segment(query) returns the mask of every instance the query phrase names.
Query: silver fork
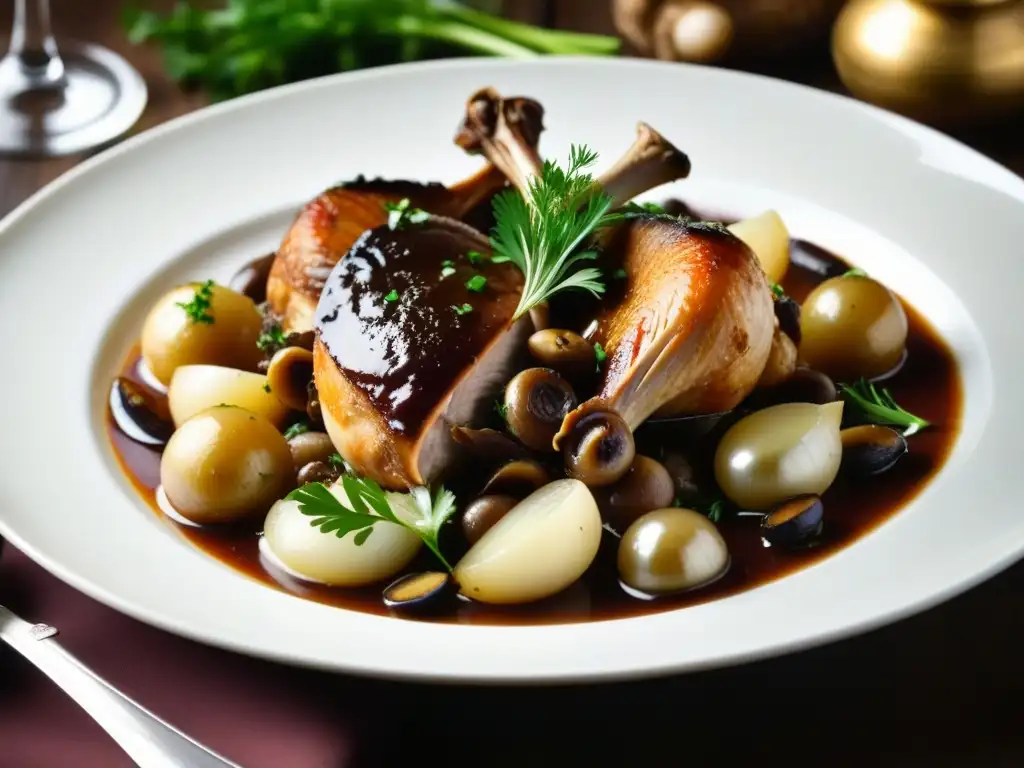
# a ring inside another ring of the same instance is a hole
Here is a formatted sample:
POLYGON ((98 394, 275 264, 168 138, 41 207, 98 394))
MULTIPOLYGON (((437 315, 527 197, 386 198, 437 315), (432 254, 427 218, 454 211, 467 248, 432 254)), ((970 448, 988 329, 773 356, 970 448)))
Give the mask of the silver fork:
MULTIPOLYGON (((0 604, 0 637, 48 676, 86 711, 122 748, 140 768, 240 768, 239 766, 207 749, 114 688, 70 654, 54 639, 57 629, 45 624, 28 624, 0 604)), ((0 553, 4 540, 0 539, 0 553)))

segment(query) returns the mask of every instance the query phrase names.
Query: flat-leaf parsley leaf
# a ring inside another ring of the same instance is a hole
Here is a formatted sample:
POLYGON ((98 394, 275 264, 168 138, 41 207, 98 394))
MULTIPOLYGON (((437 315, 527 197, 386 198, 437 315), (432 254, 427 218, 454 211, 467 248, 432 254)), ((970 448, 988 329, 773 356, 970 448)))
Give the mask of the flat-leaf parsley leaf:
POLYGON ((361 547, 372 533, 373 526, 382 520, 401 526, 418 535, 450 573, 452 567, 440 552, 439 539, 442 527, 456 511, 456 499, 452 493, 441 486, 433 494, 425 487, 414 488, 407 494, 387 493, 372 479, 346 474, 339 480, 348 500, 348 507, 322 483, 309 483, 291 492, 286 498, 298 502, 300 512, 312 518, 310 524, 324 533, 332 533, 339 538, 355 532, 354 543, 361 547), (392 504, 407 503, 406 515, 396 514, 392 504))

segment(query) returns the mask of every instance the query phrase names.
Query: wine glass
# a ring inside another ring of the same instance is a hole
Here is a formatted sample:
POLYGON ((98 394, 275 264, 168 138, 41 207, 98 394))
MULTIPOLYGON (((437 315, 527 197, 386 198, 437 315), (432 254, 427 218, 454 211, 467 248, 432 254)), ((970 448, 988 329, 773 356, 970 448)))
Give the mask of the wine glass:
POLYGON ((139 73, 119 55, 101 46, 87 43, 62 42, 60 51, 51 31, 49 0, 15 0, 14 17, 8 53, 0 60, 0 156, 31 157, 52 157, 83 152, 106 144, 125 134, 141 115, 147 100, 146 84, 139 73))

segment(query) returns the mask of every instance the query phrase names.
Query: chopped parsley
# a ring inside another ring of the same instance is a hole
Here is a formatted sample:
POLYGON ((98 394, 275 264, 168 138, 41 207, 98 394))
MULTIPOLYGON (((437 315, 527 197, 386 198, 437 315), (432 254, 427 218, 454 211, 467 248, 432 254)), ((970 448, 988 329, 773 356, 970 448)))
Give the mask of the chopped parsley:
POLYGON ((460 306, 452 305, 452 308, 457 315, 461 316, 466 314, 472 312, 473 307, 469 303, 465 303, 460 306))
POLYGON ((272 391, 270 386, 268 382, 263 385, 263 391, 269 395, 272 391))
POLYGON ((472 292, 478 293, 482 293, 487 283, 487 278, 482 275, 475 275, 466 282, 466 288, 472 292))
POLYGON ((281 347, 287 345, 286 336, 279 324, 275 323, 267 331, 261 334, 257 340, 257 345, 260 350, 266 350, 273 347, 281 347))
POLYGON ((429 213, 421 209, 411 207, 411 203, 408 198, 404 198, 397 203, 387 202, 383 204, 384 209, 388 212, 388 226, 391 231, 404 228, 408 224, 420 224, 426 221, 429 217, 429 213))
POLYGON ((781 285, 773 282, 770 285, 772 293, 775 298, 782 298, 785 294, 785 292, 781 285))
POLYGON ((594 351, 597 365, 597 369, 600 370, 601 365, 604 363, 607 358, 607 354, 600 343, 594 343, 594 351))
POLYGON ((328 458, 328 462, 331 466, 340 468, 346 464, 339 453, 332 453, 328 458))
POLYGON ((292 438, 310 431, 310 424, 304 420, 295 423, 288 427, 284 433, 285 440, 290 440, 292 438))
POLYGON ((385 301, 391 303, 396 302, 399 298, 398 292, 393 288, 384 298, 385 301))
POLYGON ((466 257, 470 264, 475 265, 482 263, 485 258, 483 254, 478 251, 471 250, 466 253, 466 257))
POLYGON ((212 289, 215 284, 213 280, 208 280, 197 286, 192 300, 186 303, 176 302, 177 306, 183 309, 193 323, 211 324, 215 322, 214 317, 207 311, 211 308, 212 296, 212 289))

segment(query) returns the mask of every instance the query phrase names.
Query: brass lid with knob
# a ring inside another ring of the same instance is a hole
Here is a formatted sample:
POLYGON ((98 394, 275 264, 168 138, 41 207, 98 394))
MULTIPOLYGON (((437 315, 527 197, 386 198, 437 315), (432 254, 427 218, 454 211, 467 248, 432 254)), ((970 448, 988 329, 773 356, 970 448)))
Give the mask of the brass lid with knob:
POLYGON ((929 122, 946 124, 985 120, 1024 109, 1024 0, 850 0, 838 17, 833 30, 832 53, 841 79, 853 94, 877 104, 929 122))

